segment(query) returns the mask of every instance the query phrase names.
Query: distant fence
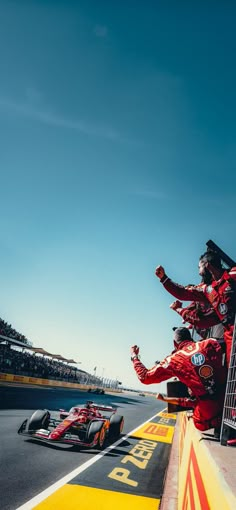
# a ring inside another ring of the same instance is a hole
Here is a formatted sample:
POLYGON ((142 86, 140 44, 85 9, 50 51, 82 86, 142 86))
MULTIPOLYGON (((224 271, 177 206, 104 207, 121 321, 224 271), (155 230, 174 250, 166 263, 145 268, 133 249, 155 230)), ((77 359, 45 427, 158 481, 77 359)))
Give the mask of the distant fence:
POLYGON ((236 445, 236 321, 235 319, 234 331, 233 335, 231 355, 229 368, 228 373, 226 389, 222 423, 220 440, 222 445, 232 444, 236 445))

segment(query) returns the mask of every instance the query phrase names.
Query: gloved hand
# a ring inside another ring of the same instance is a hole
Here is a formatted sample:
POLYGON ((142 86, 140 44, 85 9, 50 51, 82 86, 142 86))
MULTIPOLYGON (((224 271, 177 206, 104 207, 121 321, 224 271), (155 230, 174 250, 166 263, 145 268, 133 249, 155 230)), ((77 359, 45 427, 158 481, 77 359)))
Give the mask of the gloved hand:
POLYGON ((131 356, 133 355, 137 355, 138 357, 139 353, 139 347, 137 345, 133 345, 135 346, 132 346, 130 350, 131 356))
POLYGON ((170 306, 171 309, 176 310, 178 308, 182 308, 182 302, 178 300, 177 300, 173 302, 170 306))
POLYGON ((158 266, 157 267, 155 271, 156 276, 160 279, 161 279, 165 276, 165 272, 164 268, 160 265, 158 266))

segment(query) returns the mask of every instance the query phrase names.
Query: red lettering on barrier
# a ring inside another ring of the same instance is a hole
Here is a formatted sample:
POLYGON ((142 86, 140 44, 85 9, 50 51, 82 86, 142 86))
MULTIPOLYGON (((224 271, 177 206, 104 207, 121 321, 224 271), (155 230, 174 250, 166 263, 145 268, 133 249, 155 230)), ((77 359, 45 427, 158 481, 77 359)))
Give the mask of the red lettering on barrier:
POLYGON ((187 424, 187 418, 186 413, 182 418, 181 427, 180 444, 179 443, 180 459, 180 463, 181 465, 183 451, 184 445, 184 441, 185 435, 187 424))
POLYGON ((150 424, 144 431, 144 433, 148 434, 159 435, 165 437, 166 437, 168 433, 168 429, 167 427, 157 426, 159 425, 150 424))
POLYGON ((200 470, 198 464, 195 452, 192 444, 191 444, 189 460, 186 477, 186 482, 183 499, 183 504, 182 506, 183 510, 195 510, 196 507, 194 499, 192 477, 191 472, 191 468, 192 468, 198 495, 199 499, 199 508, 206 510, 210 510, 210 508, 207 497, 200 470))
POLYGON ((13 379, 15 381, 24 381, 24 376, 14 376, 13 379))
POLYGON ((0 374, 0 379, 4 379, 3 380, 7 378, 7 374, 0 374))

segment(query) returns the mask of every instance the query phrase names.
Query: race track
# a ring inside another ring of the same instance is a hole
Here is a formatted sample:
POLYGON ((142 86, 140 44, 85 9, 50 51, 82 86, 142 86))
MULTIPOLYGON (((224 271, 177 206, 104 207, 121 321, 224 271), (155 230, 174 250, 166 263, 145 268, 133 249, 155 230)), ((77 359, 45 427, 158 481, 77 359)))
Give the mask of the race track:
MULTIPOLYGON (((151 418, 163 408, 163 403, 157 401, 152 397, 141 397, 130 394, 98 396, 76 390, 12 387, 14 386, 0 386, 0 443, 1 475, 0 480, 1 510, 15 510, 70 473, 97 455, 97 451, 82 449, 78 451, 73 447, 65 445, 60 446, 48 445, 18 436, 17 431, 23 420, 32 414, 33 409, 46 408, 56 413, 59 408, 67 409, 72 406, 92 399, 97 402, 116 406, 119 414, 124 414, 125 422, 123 433, 125 435, 151 418)), ((123 441, 121 450, 117 447, 93 465, 92 477, 93 485, 98 487, 101 482, 101 474, 106 458, 110 463, 124 453, 122 449, 128 446, 123 441)), ((166 466, 159 464, 158 469, 163 471, 166 466)), ((166 463, 166 453, 163 457, 163 463, 166 463)), ((30 510, 32 507, 27 505, 24 507, 30 510)))

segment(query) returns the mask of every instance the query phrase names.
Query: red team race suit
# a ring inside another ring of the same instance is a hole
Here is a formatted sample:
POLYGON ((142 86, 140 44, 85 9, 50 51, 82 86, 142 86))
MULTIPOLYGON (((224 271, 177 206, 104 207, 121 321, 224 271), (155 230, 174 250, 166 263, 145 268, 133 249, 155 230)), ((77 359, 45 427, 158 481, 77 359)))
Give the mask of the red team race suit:
POLYGON ((194 327, 197 333, 204 339, 211 337, 216 339, 222 343, 224 332, 223 325, 219 322, 219 318, 211 307, 208 302, 208 305, 197 302, 193 302, 186 307, 182 307, 182 303, 177 300, 175 306, 170 307, 177 312, 182 318, 184 323, 188 322, 190 324, 189 329, 194 327))
POLYGON ((180 300, 195 301, 199 302, 212 307, 212 312, 205 316, 200 323, 199 316, 198 321, 196 324, 196 315, 195 311, 191 319, 191 314, 188 314, 188 318, 178 311, 183 317, 186 320, 199 328, 207 328, 212 326, 220 321, 224 328, 224 338, 226 346, 226 360, 227 366, 229 366, 232 343, 232 339, 233 333, 236 308, 236 289, 235 285, 236 277, 236 267, 234 267, 228 271, 224 271, 220 279, 218 280, 213 280, 211 284, 207 285, 202 283, 198 285, 184 287, 172 281, 169 277, 165 275, 160 280, 166 290, 175 297, 180 300))
MULTIPOLYGON (((218 428, 221 423, 227 373, 227 369, 222 364, 223 353, 220 344, 214 339, 208 339, 200 342, 188 341, 181 342, 173 352, 157 365, 150 369, 146 368, 136 355, 133 359, 134 368, 139 379, 144 384, 148 384, 159 383, 175 376, 183 383, 189 387, 195 399, 192 407, 194 407, 193 420, 196 428, 203 431, 213 427, 218 428)), ((189 407, 191 400, 187 399, 183 399, 181 405, 189 407)))

